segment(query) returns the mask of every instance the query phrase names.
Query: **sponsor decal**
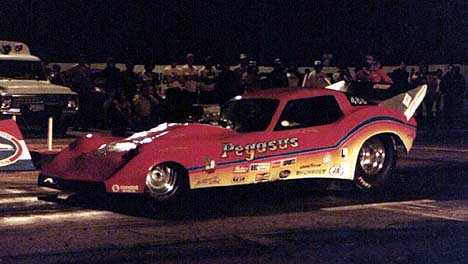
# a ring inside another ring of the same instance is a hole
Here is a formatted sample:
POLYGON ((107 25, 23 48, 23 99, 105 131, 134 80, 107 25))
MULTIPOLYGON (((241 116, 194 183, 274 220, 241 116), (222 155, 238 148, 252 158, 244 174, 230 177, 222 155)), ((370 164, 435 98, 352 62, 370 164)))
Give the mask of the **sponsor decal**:
POLYGON ((1 131, 0 132, 0 167, 7 166, 16 162, 20 157, 23 151, 18 139, 8 133, 1 131))
POLYGON ((270 169, 270 163, 254 163, 250 165, 250 170, 253 171, 269 171, 270 169))
POLYGON ((247 176, 243 175, 239 176, 235 176, 232 178, 232 182, 237 183, 245 182, 247 180, 247 176))
POLYGON ((348 158, 348 148, 343 148, 341 152, 341 157, 343 160, 347 160, 348 158))
POLYGON ((283 167, 291 166, 292 165, 296 164, 297 158, 288 158, 290 159, 285 159, 271 162, 272 166, 272 168, 283 167))
POLYGON ((214 177, 213 177, 202 179, 197 180, 195 184, 198 185, 211 185, 220 184, 220 179, 216 176, 214 177))
POLYGON ((320 167, 323 165, 319 163, 311 163, 309 164, 308 164, 300 166, 299 170, 300 169, 307 169, 320 167))
POLYGON ((299 176, 304 176, 317 175, 321 175, 326 173, 326 169, 311 169, 307 170, 300 170, 296 172, 296 175, 299 176))
POLYGON ((288 177, 290 177, 288 176, 292 173, 291 172, 290 170, 282 170, 281 172, 280 170, 279 177, 279 178, 284 179, 288 177))
POLYGON ((384 90, 389 89, 391 85, 389 84, 374 84, 373 87, 373 89, 380 89, 384 90))
POLYGON ((371 188, 372 186, 372 185, 366 182, 362 177, 363 176, 359 176, 357 179, 358 181, 361 185, 363 187, 367 189, 371 188))
POLYGON ((405 93, 403 100, 403 102, 402 102, 404 106, 409 107, 410 102, 411 104, 412 97, 407 93, 405 93))
POLYGON ((285 149, 292 147, 294 148, 299 146, 298 138, 287 138, 269 141, 266 141, 249 144, 243 145, 245 146, 239 145, 235 145, 231 143, 223 143, 223 151, 220 158, 227 158, 232 151, 236 156, 241 156, 245 157, 245 159, 249 161, 254 159, 257 153, 263 153, 267 151, 275 151, 285 149))
POLYGON ((213 172, 215 170, 216 166, 216 162, 212 159, 208 157, 206 159, 205 170, 209 172, 213 172))
POLYGON ((324 156, 322 161, 324 165, 325 164, 330 163, 332 161, 332 157, 331 154, 327 153, 328 154, 324 154, 326 155, 324 156))
POLYGON ((257 182, 268 181, 270 178, 270 174, 268 173, 259 173, 261 174, 256 174, 255 181, 257 182))
POLYGON ((369 103, 364 99, 359 97, 352 96, 348 98, 350 99, 349 100, 352 105, 366 105, 369 103))
POLYGON ((342 176, 344 174, 344 170, 342 166, 339 164, 335 164, 330 168, 329 172, 331 176, 336 177, 342 176))
POLYGON ((233 173, 237 174, 238 173, 247 173, 249 170, 249 166, 247 165, 243 166, 235 166, 233 172, 233 173))
POLYGON ((295 158, 289 158, 291 159, 286 159, 281 162, 281 167, 291 166, 292 165, 296 164, 296 160, 298 159, 295 158))
POLYGON ((277 161, 275 161, 271 162, 271 164, 272 168, 277 168, 281 166, 281 161, 279 160, 277 161))
POLYGON ((139 188, 139 186, 137 185, 120 185, 114 184, 112 187, 112 191, 115 192, 133 193, 138 192, 139 188))

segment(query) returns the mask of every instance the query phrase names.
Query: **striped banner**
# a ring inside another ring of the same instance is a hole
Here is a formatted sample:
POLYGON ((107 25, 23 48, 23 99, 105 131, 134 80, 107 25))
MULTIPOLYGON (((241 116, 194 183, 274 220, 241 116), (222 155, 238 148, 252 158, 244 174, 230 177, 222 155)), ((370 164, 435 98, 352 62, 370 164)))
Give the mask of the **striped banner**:
POLYGON ((0 120, 0 171, 8 171, 31 170, 35 170, 29 151, 26 145, 22 135, 15 121, 13 120, 0 120))

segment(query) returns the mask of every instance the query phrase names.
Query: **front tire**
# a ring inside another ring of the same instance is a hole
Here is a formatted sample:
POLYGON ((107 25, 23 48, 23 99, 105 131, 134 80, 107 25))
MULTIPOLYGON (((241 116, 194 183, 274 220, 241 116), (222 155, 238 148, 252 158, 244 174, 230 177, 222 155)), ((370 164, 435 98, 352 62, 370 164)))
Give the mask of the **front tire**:
POLYGON ((355 184, 359 189, 367 191, 375 191, 387 188, 392 184, 392 175, 396 159, 396 153, 392 139, 390 137, 382 136, 374 136, 364 142, 359 151, 356 167, 354 181, 355 184))
POLYGON ((149 197, 156 202, 162 203, 174 200, 177 196, 181 196, 188 188, 188 176, 187 172, 184 167, 178 164, 174 163, 161 163, 151 168, 148 173, 146 178, 145 185, 145 191, 149 197))

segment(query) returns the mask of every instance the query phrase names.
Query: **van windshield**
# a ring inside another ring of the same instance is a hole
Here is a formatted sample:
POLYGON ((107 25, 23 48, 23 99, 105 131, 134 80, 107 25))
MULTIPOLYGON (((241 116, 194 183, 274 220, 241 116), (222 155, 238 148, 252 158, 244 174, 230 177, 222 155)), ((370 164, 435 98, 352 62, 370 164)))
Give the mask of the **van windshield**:
POLYGON ((31 61, 9 60, 0 60, 0 78, 13 79, 39 80, 48 80, 42 64, 40 61, 31 61))

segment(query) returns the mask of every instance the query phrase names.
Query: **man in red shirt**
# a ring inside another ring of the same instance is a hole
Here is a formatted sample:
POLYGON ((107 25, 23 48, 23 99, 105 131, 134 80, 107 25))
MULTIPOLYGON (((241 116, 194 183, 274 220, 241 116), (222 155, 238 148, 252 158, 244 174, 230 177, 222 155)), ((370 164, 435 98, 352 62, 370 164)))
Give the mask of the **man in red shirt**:
POLYGON ((384 72, 379 62, 376 61, 373 55, 368 54, 367 56, 366 54, 366 62, 365 60, 366 65, 363 69, 357 72, 354 77, 354 80, 359 81, 369 82, 376 83, 385 83, 392 84, 393 82, 391 78, 384 72))

